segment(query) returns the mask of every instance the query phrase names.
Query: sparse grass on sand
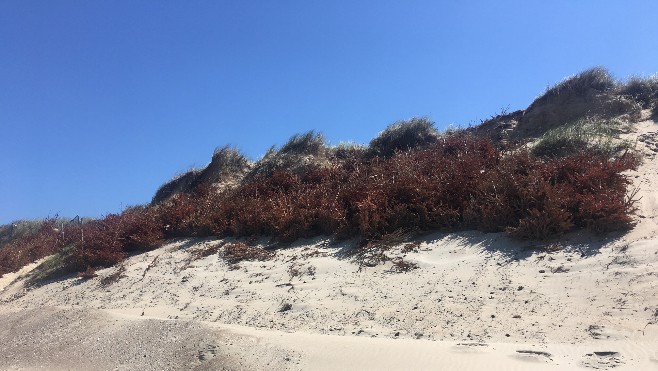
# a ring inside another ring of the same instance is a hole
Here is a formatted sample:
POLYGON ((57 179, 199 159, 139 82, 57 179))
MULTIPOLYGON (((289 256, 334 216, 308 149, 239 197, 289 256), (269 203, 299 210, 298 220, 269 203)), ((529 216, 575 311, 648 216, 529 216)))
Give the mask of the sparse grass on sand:
POLYGON ((618 120, 610 119, 586 118, 569 124, 558 127, 547 132, 540 137, 532 148, 532 152, 535 156, 544 157, 562 157, 574 154, 583 151, 591 151, 611 158, 634 148, 634 143, 627 140, 623 140, 619 139, 619 133, 623 132, 628 130, 628 125, 618 120))

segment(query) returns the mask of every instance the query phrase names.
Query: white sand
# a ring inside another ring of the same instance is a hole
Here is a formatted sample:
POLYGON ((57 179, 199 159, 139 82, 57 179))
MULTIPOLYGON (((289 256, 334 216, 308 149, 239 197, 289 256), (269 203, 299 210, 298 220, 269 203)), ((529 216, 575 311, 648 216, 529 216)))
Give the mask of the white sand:
MULTIPOLYGON (((391 271, 391 263, 362 269, 344 254, 353 245, 348 242, 334 244, 321 239, 302 241, 278 252, 274 261, 239 263, 240 269, 230 270, 217 254, 193 261, 191 252, 221 242, 214 239, 177 241, 151 252, 129 258, 125 263, 125 277, 104 287, 101 280, 117 271, 117 267, 99 271, 99 277, 85 281, 74 277, 26 291, 22 277, 1 281, 0 369, 52 368, 73 369, 97 368, 140 369, 351 369, 355 370, 440 369, 510 370, 543 369, 601 369, 658 370, 658 161, 650 156, 640 169, 629 173, 641 196, 635 229, 603 239, 583 233, 569 235, 557 243, 538 244, 511 240, 502 234, 470 232, 424 236, 417 251, 404 253, 401 245, 387 253, 417 264, 419 268, 402 274, 391 271), (118 344, 128 343, 148 354, 160 354, 160 359, 137 360, 138 355, 119 349, 88 333, 70 330, 75 323, 111 337, 118 344), (42 338, 79 339, 81 354, 95 354, 86 364, 64 356, 66 349, 42 338), (161 352, 173 343, 186 349, 183 353, 161 352), (45 320, 55 313, 61 319, 56 326, 45 320), (560 245, 553 253, 544 251, 552 245, 560 245)), ((658 124, 646 122, 637 125, 639 134, 656 133, 658 124)), ((638 142, 642 149, 653 148, 651 143, 638 142)))

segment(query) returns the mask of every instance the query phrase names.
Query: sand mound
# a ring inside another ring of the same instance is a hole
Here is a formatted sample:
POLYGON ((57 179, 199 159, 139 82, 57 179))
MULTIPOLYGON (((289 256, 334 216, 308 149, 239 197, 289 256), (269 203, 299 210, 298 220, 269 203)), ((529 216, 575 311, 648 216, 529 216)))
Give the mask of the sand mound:
MULTIPOLYGON (((646 370, 658 368, 658 225, 658 163, 658 124, 648 121, 635 125, 636 132, 626 134, 646 156, 646 162, 628 175, 640 192, 635 228, 629 233, 599 237, 581 232, 541 244, 515 241, 499 233, 466 232, 454 234, 432 234, 396 245, 385 252, 390 259, 384 264, 360 264, 351 257, 354 242, 319 239, 301 241, 277 250, 273 260, 228 263, 222 258, 225 241, 217 239, 189 239, 172 241, 162 248, 127 259, 122 265, 98 271, 98 277, 87 279, 72 277, 40 286, 27 287, 28 268, 1 287, 0 368, 5 369, 183 369, 379 369, 611 369, 646 370)), ((253 243, 271 249, 265 240, 253 243)))

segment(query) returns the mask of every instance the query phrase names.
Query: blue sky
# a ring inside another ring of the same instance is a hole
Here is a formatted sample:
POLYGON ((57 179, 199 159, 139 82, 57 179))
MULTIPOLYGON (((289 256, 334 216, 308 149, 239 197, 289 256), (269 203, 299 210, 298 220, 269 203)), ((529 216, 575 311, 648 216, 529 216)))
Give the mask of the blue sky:
POLYGON ((501 111, 523 109, 549 85, 592 66, 606 66, 617 78, 658 73, 658 33, 655 27, 657 1, 340 1, 67 1, 0 0, 0 224, 23 218, 38 219, 49 215, 96 216, 119 211, 126 206, 149 202, 156 189, 177 173, 207 164, 215 147, 231 143, 255 160, 271 145, 282 145, 291 135, 313 129, 323 132, 331 144, 349 140, 366 143, 391 122, 416 116, 429 116, 439 129, 478 122, 501 111))

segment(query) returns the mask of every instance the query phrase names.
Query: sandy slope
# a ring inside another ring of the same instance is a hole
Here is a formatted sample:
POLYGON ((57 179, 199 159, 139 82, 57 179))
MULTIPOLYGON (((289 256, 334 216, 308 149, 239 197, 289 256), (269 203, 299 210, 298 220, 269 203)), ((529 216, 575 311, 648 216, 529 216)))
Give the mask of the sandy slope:
MULTIPOLYGON (((658 161, 651 155, 638 171, 628 173, 639 190, 638 226, 629 233, 604 239, 577 233, 554 243, 538 244, 513 241, 501 234, 468 233, 426 235, 417 246, 400 245, 388 253, 418 265, 418 269, 398 274, 390 264, 361 268, 344 254, 353 246, 350 242, 337 244, 321 239, 305 241, 279 251, 274 261, 240 263, 239 269, 230 269, 216 254, 194 260, 194 252, 221 242, 213 239, 176 241, 157 250, 128 259, 120 279, 113 283, 103 279, 119 271, 118 267, 102 270, 97 278, 85 281, 74 277, 26 291, 21 278, 6 286, 0 294, 0 369, 31 369, 43 366, 52 369, 408 369, 658 369, 658 161)), ((636 126, 644 141, 637 142, 649 155, 658 149, 655 123, 645 122, 636 126)))

